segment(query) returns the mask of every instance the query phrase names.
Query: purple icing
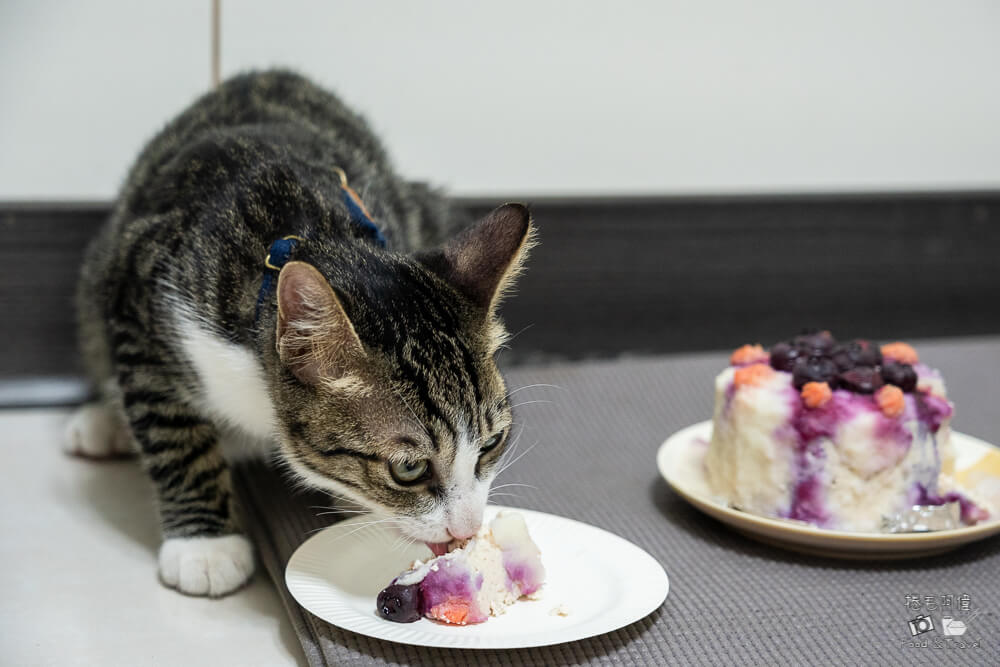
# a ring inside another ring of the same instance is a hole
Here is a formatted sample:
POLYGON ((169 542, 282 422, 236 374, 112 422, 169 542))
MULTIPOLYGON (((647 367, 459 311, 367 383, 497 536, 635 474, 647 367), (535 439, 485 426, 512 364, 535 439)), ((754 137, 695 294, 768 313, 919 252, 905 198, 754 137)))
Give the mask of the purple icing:
POLYGON ((929 491, 923 484, 917 483, 910 494, 910 502, 914 505, 939 505, 951 502, 960 502, 961 520, 965 523, 970 525, 986 519, 990 516, 988 511, 980 507, 963 494, 954 491, 942 495, 929 491))
POLYGON ((457 600, 468 603, 469 607, 467 623, 476 623, 485 621, 488 615, 476 605, 477 593, 482 588, 483 578, 481 572, 473 578, 472 573, 467 566, 456 559, 442 559, 437 562, 437 570, 431 569, 420 583, 421 597, 421 613, 426 615, 438 605, 457 600))
POLYGON ((813 408, 806 408, 803 404, 798 392, 791 392, 791 398, 793 409, 791 423, 797 437, 799 449, 803 449, 809 442, 823 437, 832 438, 839 423, 854 416, 861 408, 856 401, 851 400, 855 395, 843 390, 836 390, 832 393, 831 400, 821 407, 813 408))
POLYGON ((531 562, 518 558, 516 553, 512 551, 503 551, 503 562, 508 578, 508 587, 513 588, 510 583, 516 583, 519 587, 521 595, 528 595, 539 589, 542 583, 542 574, 531 562))
MULTIPOLYGON (((809 522, 821 526, 828 522, 830 517, 825 509, 822 438, 832 439, 840 423, 856 416, 859 412, 868 411, 876 415, 875 431, 881 451, 875 453, 889 462, 902 460, 912 445, 913 435, 904 423, 916 420, 923 435, 929 432, 933 438, 945 420, 952 415, 953 409, 946 399, 926 392, 916 392, 905 397, 905 413, 899 418, 890 418, 882 414, 874 397, 836 389, 827 404, 817 408, 805 408, 796 392, 792 399, 791 431, 795 439, 795 477, 788 511, 785 517, 809 522)), ((939 504, 955 501, 960 503, 962 520, 966 523, 974 523, 986 518, 990 515, 962 494, 954 492, 940 496, 918 482, 911 494, 911 504, 939 504)), ((934 443, 935 471, 939 466, 939 453, 934 443)))
POLYGON ((917 418, 930 429, 933 434, 938 431, 945 419, 951 417, 953 413, 952 405, 945 399, 932 393, 919 391, 914 394, 917 418))
MULTIPOLYGON (((912 443, 912 434, 903 425, 902 420, 885 417, 880 411, 873 397, 838 389, 833 391, 830 400, 824 406, 809 408, 804 406, 798 393, 791 390, 789 400, 792 407, 790 430, 795 443, 795 475, 788 512, 783 517, 804 521, 822 526, 828 524, 830 516, 825 506, 825 489, 829 480, 824 478, 825 454, 822 445, 822 439, 833 439, 839 425, 863 412, 876 414, 876 432, 881 450, 876 454, 887 462, 898 461, 905 455, 912 443)), ((783 429, 782 435, 789 435, 789 430, 783 429)))
POLYGON ((730 414, 731 406, 735 393, 736 387, 734 382, 730 381, 726 388, 724 396, 723 414, 727 416, 730 414))
POLYGON ((809 522, 818 525, 825 525, 830 519, 825 507, 825 501, 824 486, 822 478, 822 461, 825 457, 824 452, 817 441, 796 452, 797 476, 797 481, 794 487, 789 511, 786 518, 809 522))

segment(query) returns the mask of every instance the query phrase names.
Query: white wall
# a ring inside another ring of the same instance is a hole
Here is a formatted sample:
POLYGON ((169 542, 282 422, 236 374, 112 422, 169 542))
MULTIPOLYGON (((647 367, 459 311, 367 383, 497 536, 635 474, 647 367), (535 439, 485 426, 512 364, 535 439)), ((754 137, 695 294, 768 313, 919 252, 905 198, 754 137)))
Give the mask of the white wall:
MULTIPOLYGON (((660 193, 1000 187, 1000 4, 994 0, 903 0, 652 2, 509 0, 502 3, 345 0, 336 1, 223 1, 222 73, 272 65, 290 66, 309 73, 363 111, 384 137, 401 170, 408 176, 436 181, 464 194, 660 193)), ((1 0, 0 5, 0 199, 111 197, 140 145, 164 122, 206 88, 209 80, 209 4, 207 0, 129 1, 1 0)))

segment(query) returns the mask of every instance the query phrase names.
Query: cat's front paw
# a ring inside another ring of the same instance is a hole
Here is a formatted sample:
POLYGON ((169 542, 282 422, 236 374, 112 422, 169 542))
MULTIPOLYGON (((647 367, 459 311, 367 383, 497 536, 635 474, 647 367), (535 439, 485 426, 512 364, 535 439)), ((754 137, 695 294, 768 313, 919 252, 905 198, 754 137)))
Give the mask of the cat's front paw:
POLYGON ((127 456, 135 453, 129 431, 112 407, 102 402, 84 404, 72 415, 65 429, 63 448, 66 453, 83 457, 100 459, 127 456))
POLYGON ((185 537, 168 538, 162 544, 159 553, 159 573, 164 584, 190 595, 217 597, 225 595, 239 588, 248 581, 254 571, 253 549, 248 539, 241 535, 232 534, 223 536, 185 537))

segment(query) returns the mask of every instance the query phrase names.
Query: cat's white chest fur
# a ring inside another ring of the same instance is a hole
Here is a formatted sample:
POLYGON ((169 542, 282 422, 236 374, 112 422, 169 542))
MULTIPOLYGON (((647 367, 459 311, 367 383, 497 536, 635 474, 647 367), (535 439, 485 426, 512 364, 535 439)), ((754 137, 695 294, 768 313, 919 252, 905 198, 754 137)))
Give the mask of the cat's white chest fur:
POLYGON ((245 433, 247 438, 234 433, 222 439, 227 458, 234 454, 268 448, 274 441, 276 430, 276 416, 260 364, 251 351, 223 339, 202 327, 194 320, 181 314, 178 320, 178 332, 181 347, 198 375, 207 413, 233 429, 245 433))

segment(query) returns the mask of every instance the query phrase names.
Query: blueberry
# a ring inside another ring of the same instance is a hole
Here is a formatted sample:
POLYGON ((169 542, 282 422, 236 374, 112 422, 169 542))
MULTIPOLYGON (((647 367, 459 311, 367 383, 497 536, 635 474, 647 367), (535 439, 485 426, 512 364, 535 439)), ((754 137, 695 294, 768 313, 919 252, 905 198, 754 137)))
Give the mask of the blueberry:
POLYGON ((882 376, 886 383, 897 386, 905 392, 913 392, 916 388, 918 379, 917 374, 911 365, 894 362, 891 361, 884 364, 881 371, 882 376))
POLYGON ((884 382, 880 374, 874 367, 864 366, 859 366, 841 373, 837 378, 837 385, 853 392, 863 394, 871 394, 883 386, 884 382))
POLYGON ((846 344, 847 353, 854 359, 856 366, 878 366, 882 361, 882 356, 879 347, 866 340, 858 339, 846 344))
POLYGON ((793 384, 796 389, 801 389, 807 382, 829 382, 837 375, 837 367, 831 359, 823 356, 814 355, 807 357, 799 357, 795 362, 793 368, 793 384))
POLYGON ((788 342, 779 342, 770 348, 770 363, 773 368, 780 371, 792 372, 795 360, 799 357, 799 350, 788 342))
POLYGON ((420 609, 420 588, 419 584, 406 585, 392 584, 380 592, 377 599, 377 611, 380 616, 388 620, 401 623, 415 622, 421 618, 420 609))
POLYGON ((820 331, 816 332, 804 333, 795 337, 793 341, 794 345, 802 352, 806 354, 826 354, 830 352, 836 343, 835 339, 829 331, 820 331))
POLYGON ((838 345, 832 352, 831 358, 837 367, 838 371, 842 372, 853 369, 856 365, 856 361, 851 356, 843 346, 838 345))

